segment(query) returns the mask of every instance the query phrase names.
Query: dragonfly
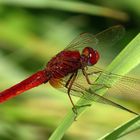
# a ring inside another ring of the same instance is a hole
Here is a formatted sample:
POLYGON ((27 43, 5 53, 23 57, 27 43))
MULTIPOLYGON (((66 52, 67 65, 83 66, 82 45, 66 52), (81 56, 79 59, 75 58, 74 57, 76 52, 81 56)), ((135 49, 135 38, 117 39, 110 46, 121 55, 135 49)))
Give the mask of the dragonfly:
POLYGON ((100 69, 96 70, 97 71, 88 72, 88 68, 96 68, 95 66, 103 55, 100 54, 105 45, 108 46, 113 46, 117 41, 121 39, 124 33, 124 29, 122 25, 117 25, 109 28, 95 35, 94 35, 90 33, 83 33, 79 35, 73 40, 70 43, 66 48, 57 54, 53 57, 51 59, 43 70, 40 70, 35 73, 19 83, 1 92, 0 93, 0 103, 2 103, 28 90, 38 86, 42 84, 46 84, 48 81, 53 87, 57 88, 61 88, 65 89, 68 96, 72 104, 74 113, 77 114, 77 108, 72 99, 72 95, 83 98, 87 100, 91 100, 94 101, 96 97, 96 101, 102 103, 111 105, 129 112, 137 115, 139 114, 107 98, 96 93, 96 90, 88 90, 86 85, 97 85, 101 87, 105 87, 109 89, 110 87, 104 83, 102 84, 97 84, 94 82, 99 78, 95 79, 95 81, 91 81, 90 77, 94 77, 94 75, 102 74, 108 82, 113 77, 119 77, 120 80, 122 84, 127 86, 128 84, 129 83, 134 85, 134 89, 139 92, 140 90, 139 89, 140 79, 137 79, 129 77, 119 75, 111 73, 111 74, 100 69), (79 75, 82 75, 83 79, 86 84, 79 84, 81 83, 77 81, 79 75), (137 84, 137 89, 136 87, 137 84))

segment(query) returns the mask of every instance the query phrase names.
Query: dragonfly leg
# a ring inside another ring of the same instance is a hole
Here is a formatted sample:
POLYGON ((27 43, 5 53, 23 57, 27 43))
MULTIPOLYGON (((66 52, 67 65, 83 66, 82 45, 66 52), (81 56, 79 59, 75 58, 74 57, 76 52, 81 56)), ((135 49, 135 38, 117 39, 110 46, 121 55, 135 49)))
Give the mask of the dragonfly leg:
POLYGON ((72 73, 72 74, 69 78, 65 85, 65 86, 67 89, 75 73, 72 73))
POLYGON ((104 71, 100 70, 98 70, 91 72, 86 72, 88 71, 88 67, 87 66, 83 67, 85 66, 82 66, 82 69, 84 69, 87 75, 99 74, 104 71))
POLYGON ((87 74, 87 75, 98 74, 102 72, 103 71, 96 71, 88 73, 87 74))
POLYGON ((89 79, 88 75, 85 69, 86 68, 82 68, 83 75, 85 76, 87 83, 92 85, 92 84, 89 79))
POLYGON ((68 95, 73 107, 72 108, 73 111, 76 116, 74 117, 76 118, 78 113, 77 110, 76 106, 75 106, 70 94, 70 91, 75 80, 77 75, 77 72, 76 72, 72 74, 67 82, 65 86, 68 90, 68 95))
POLYGON ((91 85, 96 85, 101 87, 99 88, 107 87, 105 88, 109 88, 111 87, 105 84, 102 84, 96 83, 95 82, 99 77, 94 81, 94 83, 92 83, 89 79, 88 75, 90 75, 94 73, 94 74, 102 72, 102 71, 93 72, 91 73, 87 73, 85 69, 83 67, 82 71, 84 76, 85 76, 87 83, 91 85))
MULTIPOLYGON (((78 106, 79 105, 75 105, 76 108, 84 107, 91 106, 91 104, 85 104, 78 106)), ((82 94, 81 97, 85 95, 85 93, 81 91, 75 89, 71 89, 76 92, 80 92, 82 94)))
MULTIPOLYGON (((89 73, 86 72, 85 67, 83 67, 82 70, 83 74, 85 77, 88 84, 93 85, 96 83, 92 83, 89 78, 88 76, 92 74, 100 73, 101 71, 89 73)), ((97 77, 97 79, 98 79, 98 78, 97 77)), ((98 84, 97 83, 97 85, 98 85, 98 84)))

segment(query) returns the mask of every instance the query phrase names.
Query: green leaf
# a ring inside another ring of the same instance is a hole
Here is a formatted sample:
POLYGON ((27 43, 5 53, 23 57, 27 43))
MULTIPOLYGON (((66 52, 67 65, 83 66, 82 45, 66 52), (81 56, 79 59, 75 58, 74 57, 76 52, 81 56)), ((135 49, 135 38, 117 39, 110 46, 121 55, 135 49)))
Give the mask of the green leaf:
POLYGON ((100 138, 99 140, 113 140, 114 138, 114 140, 126 135, 136 130, 140 129, 140 116, 136 116, 138 117, 135 117, 127 122, 114 129, 112 132, 100 138))
MULTIPOLYGON (((107 68, 106 70, 111 73, 115 73, 117 74, 124 75, 131 71, 134 68, 139 64, 140 64, 140 34, 138 34, 123 50, 113 61, 107 68)), ((75 114, 70 110, 64 119, 60 124, 58 127, 51 136, 49 140, 57 140, 61 139, 67 130, 72 124, 74 122, 75 114)), ((93 101, 89 101, 82 99, 80 99, 77 103, 76 105, 81 106, 79 105, 88 104, 93 104, 93 101)), ((78 109, 78 118, 84 110, 85 111, 87 107, 82 107, 78 109)), ((96 92, 98 94, 103 95, 107 89, 103 89, 96 92)), ((102 83, 102 81, 103 75, 101 75, 97 81, 98 83, 102 83)), ((113 79, 113 82, 110 83, 110 85, 113 85, 116 81, 118 79, 113 79)), ((140 124, 139 125, 140 127, 140 124)))

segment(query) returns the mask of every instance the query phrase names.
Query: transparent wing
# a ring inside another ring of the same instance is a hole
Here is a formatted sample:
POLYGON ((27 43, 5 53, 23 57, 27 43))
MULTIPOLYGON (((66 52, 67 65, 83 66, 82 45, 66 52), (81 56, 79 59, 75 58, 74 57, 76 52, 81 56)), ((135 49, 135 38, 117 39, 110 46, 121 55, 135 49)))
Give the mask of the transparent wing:
POLYGON ((108 71, 103 71, 102 69, 95 67, 94 68, 94 69, 91 73, 90 71, 89 77, 92 81, 93 77, 97 76, 98 77, 100 75, 102 75, 102 83, 103 85, 107 85, 108 87, 111 86, 106 84, 109 83, 113 83, 111 82, 115 79, 117 79, 116 84, 115 84, 109 88, 109 91, 108 92, 112 93, 110 94, 115 94, 115 93, 119 94, 122 93, 120 94, 124 93, 134 95, 134 92, 136 97, 136 95, 140 97, 140 79, 138 79, 130 77, 120 75, 112 73, 106 72, 108 71))
POLYGON ((107 29, 95 35, 89 33, 85 33, 81 34, 78 36, 73 40, 72 41, 66 48, 66 50, 79 50, 79 51, 84 48, 88 46, 98 50, 99 49, 101 48, 99 47, 107 48, 104 46, 110 46, 114 45, 117 41, 121 39, 124 34, 125 31, 124 30, 123 26, 119 25, 115 26, 114 26, 107 29))
POLYGON ((90 33, 83 33, 79 35, 74 39, 70 42, 70 44, 64 49, 67 50, 79 50, 80 51, 84 48, 88 46, 95 48, 93 47, 98 44, 98 41, 94 35, 90 33))
MULTIPOLYGON (((88 89, 82 85, 79 85, 79 84, 75 82, 74 84, 73 82, 72 88, 70 92, 70 94, 76 96, 87 100, 91 100, 97 102, 106 104, 111 105, 115 107, 119 108, 134 114, 138 115, 139 114, 123 106, 108 99, 104 97, 99 95, 100 94, 97 94, 93 91, 88 89)), ((63 86, 67 92, 67 88, 65 86, 66 81, 63 79, 64 80, 60 80, 60 84, 63 85, 63 86)))

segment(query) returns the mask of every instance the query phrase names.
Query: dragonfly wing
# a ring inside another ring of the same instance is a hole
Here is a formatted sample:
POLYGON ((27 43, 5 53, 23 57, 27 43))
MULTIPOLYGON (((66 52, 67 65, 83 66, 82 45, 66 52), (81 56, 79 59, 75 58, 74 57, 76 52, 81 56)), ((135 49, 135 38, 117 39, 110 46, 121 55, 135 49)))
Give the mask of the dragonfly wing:
POLYGON ((79 50, 80 51, 84 48, 88 46, 93 47, 96 45, 97 45, 98 41, 93 34, 89 33, 83 33, 79 35, 71 41, 69 45, 64 49, 67 50, 79 50))
POLYGON ((121 105, 117 103, 102 96, 98 94, 97 94, 93 91, 87 91, 87 94, 83 96, 83 98, 88 99, 92 100, 90 99, 92 99, 97 102, 107 104, 115 107, 129 112, 134 114, 139 115, 139 114, 121 105))
POLYGON ((114 26, 107 29, 95 35, 94 35, 90 33, 85 33, 81 34, 74 39, 70 43, 66 48, 66 50, 78 50, 82 49, 86 47, 93 47, 93 48, 98 50, 99 49, 100 51, 100 48, 107 48, 104 46, 110 46, 114 45, 117 41, 121 39, 124 34, 125 30, 124 30, 123 26, 119 25, 115 26, 114 26))
POLYGON ((113 45, 118 41, 124 36, 125 31, 124 27, 120 25, 115 25, 117 26, 113 26, 101 32, 96 34, 95 37, 98 41, 97 47, 99 48, 102 47, 106 48, 104 47, 106 46, 111 46, 113 45))
MULTIPOLYGON (((87 100, 91 100, 97 102, 106 104, 111 105, 115 107, 119 108, 134 114, 138 115, 139 114, 135 112, 126 108, 121 105, 110 100, 100 95, 95 93, 94 91, 90 90, 89 90, 83 86, 76 83, 73 83, 70 93, 70 94, 87 100)), ((62 80, 60 81, 61 85, 65 86, 65 85, 66 81, 64 80, 62 80)), ((67 90, 67 88, 65 87, 66 92, 67 90)))
POLYGON ((92 70, 90 70, 89 78, 92 79, 92 77, 95 77, 95 74, 97 78, 98 76, 102 75, 102 81, 101 81, 103 85, 105 85, 109 87, 110 85, 109 84, 113 82, 115 79, 116 83, 114 84, 112 84, 114 85, 110 87, 112 88, 109 88, 109 92, 112 94, 116 93, 118 94, 122 93, 121 94, 123 93, 135 95, 133 93, 138 96, 140 92, 140 79, 124 76, 112 73, 105 71, 104 71, 101 69, 97 67, 93 67, 92 70))

